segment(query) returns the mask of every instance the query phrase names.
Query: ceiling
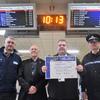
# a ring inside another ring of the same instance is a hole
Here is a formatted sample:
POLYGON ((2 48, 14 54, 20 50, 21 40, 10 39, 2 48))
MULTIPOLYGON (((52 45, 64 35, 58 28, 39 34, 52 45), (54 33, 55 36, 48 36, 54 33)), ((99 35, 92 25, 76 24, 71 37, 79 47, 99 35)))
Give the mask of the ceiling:
POLYGON ((67 9, 67 4, 70 3, 93 3, 100 2, 100 0, 0 0, 1 5, 3 3, 11 3, 9 4, 14 3, 36 3, 37 14, 47 14, 47 13, 51 14, 49 13, 54 14, 59 12, 61 15, 62 13, 65 14, 67 9), (55 6, 55 11, 51 12, 49 8, 50 4, 51 5, 55 6))
POLYGON ((39 2, 40 4, 47 3, 77 3, 75 2, 79 3, 77 2, 82 3, 89 3, 96 2, 100 2, 100 0, 0 0, 1 3, 33 3, 34 2, 38 4, 39 2))
POLYGON ((49 14, 47 13, 51 14, 55 14, 59 12, 59 14, 66 14, 67 6, 68 3, 94 3, 98 2, 96 3, 100 2, 100 0, 0 0, 1 5, 3 2, 3 4, 7 3, 5 4, 10 3, 10 4, 15 3, 36 3, 36 6, 37 14, 49 14), (49 8, 49 7, 53 5, 54 7, 55 5, 55 9, 52 13, 49 8))

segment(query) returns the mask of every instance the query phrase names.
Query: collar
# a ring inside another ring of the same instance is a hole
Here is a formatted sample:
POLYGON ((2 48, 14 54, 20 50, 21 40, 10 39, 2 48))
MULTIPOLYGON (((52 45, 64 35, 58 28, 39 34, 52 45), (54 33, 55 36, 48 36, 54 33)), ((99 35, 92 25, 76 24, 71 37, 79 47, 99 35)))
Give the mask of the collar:
POLYGON ((56 54, 55 56, 68 56, 69 54, 70 53, 66 53, 63 55, 56 54))
POLYGON ((32 61, 36 62, 38 58, 37 56, 36 58, 32 59, 31 57, 32 61))
MULTIPOLYGON (((4 47, 4 53, 8 53, 6 49, 4 47)), ((9 53, 12 54, 13 54, 14 51, 13 51, 11 52, 9 53)))
POLYGON ((92 50, 91 53, 93 55, 100 55, 100 48, 96 54, 92 53, 92 50))

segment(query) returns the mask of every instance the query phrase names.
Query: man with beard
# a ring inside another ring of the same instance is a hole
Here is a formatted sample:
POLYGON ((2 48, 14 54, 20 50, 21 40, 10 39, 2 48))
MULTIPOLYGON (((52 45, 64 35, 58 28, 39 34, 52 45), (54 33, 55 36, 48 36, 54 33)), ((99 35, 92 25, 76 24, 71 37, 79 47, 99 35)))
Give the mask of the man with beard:
MULTIPOLYGON (((62 81, 58 79, 52 79, 48 80, 48 88, 49 100, 79 100, 79 96, 78 85, 78 79, 76 78, 72 78, 74 79, 66 79, 63 81, 62 81)), ((67 44, 66 40, 62 39, 58 41, 57 44, 57 54, 53 56, 70 56, 69 52, 68 54, 67 51, 67 44)), ((78 72, 84 71, 83 70, 83 68, 80 64, 80 62, 77 58, 76 62, 77 64, 76 68, 78 72)), ((48 70, 46 66, 43 66, 42 69, 43 72, 46 72, 48 70)))
POLYGON ((15 46, 15 41, 13 37, 12 36, 8 36, 5 40, 5 44, 3 48, 2 46, 0 49, 0 100, 16 100, 16 83, 17 77, 18 67, 19 67, 21 63, 21 59, 19 55, 17 54, 15 48, 14 50, 15 46))

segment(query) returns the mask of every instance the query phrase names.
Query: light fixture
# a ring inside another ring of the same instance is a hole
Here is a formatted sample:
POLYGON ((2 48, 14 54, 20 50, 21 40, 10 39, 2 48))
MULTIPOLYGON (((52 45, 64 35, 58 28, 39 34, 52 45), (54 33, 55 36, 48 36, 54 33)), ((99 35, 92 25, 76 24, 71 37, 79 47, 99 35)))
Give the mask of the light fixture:
POLYGON ((78 54, 79 52, 79 50, 67 50, 68 53, 73 54, 78 54))
POLYGON ((6 30, 0 30, 0 35, 3 36, 5 35, 6 30))
POLYGON ((18 50, 18 53, 24 54, 28 54, 29 52, 29 50, 18 50))
MULTIPOLYGON (((68 53, 73 54, 78 54, 79 52, 79 50, 67 50, 68 53)), ((29 50, 18 50, 19 54, 20 53, 28 54, 29 52, 29 50)))

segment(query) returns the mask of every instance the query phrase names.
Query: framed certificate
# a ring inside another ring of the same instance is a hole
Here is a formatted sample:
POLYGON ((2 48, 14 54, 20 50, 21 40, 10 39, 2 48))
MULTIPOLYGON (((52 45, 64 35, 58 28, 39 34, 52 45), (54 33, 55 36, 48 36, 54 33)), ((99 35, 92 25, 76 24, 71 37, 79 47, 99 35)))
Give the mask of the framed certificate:
POLYGON ((78 74, 77 75, 76 64, 76 57, 74 56, 68 55, 70 56, 47 56, 46 58, 45 65, 47 66, 47 70, 45 75, 46 79, 66 79, 73 78, 77 78, 78 74))

